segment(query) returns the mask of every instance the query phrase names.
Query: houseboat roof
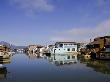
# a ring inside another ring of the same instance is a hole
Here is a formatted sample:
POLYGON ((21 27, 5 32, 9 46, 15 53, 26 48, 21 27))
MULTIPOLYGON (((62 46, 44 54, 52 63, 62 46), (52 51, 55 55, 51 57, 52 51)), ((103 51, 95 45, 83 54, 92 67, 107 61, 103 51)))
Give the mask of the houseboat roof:
POLYGON ((98 44, 99 44, 99 41, 94 41, 90 43, 89 44, 89 45, 98 44))
POLYGON ((110 38, 110 36, 105 36, 101 37, 97 37, 93 39, 96 40, 97 40, 105 38, 110 38))
POLYGON ((69 43, 78 44, 76 42, 55 42, 58 43, 69 43))
MULTIPOLYGON (((89 43, 90 45, 97 44, 101 44, 104 38, 110 38, 110 36, 105 36, 103 37, 99 37, 95 38, 93 42, 89 43)), ((107 39, 106 45, 109 45, 110 43, 109 39, 108 41, 107 39)))

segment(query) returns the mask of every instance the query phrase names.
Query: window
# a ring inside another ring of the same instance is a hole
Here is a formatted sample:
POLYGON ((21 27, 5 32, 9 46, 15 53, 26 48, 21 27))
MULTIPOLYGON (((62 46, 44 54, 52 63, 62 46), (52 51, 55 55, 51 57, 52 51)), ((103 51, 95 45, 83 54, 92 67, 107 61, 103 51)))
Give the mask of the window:
POLYGON ((93 45, 87 45, 85 46, 89 49, 93 48, 93 45))
POLYGON ((75 48, 72 48, 72 51, 75 51, 75 48))
POLYGON ((63 47, 63 44, 59 44, 59 47, 63 47))
POLYGON ((110 48, 110 45, 107 45, 104 47, 109 48, 110 48))
POLYGON ((99 48, 101 46, 98 44, 94 44, 94 48, 99 48))
POLYGON ((76 58, 74 57, 76 56, 72 56, 72 59, 76 58))
POLYGON ((67 56, 67 59, 70 59, 70 56, 67 56))
POLYGON ((58 48, 57 44, 56 46, 55 44, 55 48, 58 48))
POLYGON ((67 51, 70 51, 70 48, 68 48, 67 51))

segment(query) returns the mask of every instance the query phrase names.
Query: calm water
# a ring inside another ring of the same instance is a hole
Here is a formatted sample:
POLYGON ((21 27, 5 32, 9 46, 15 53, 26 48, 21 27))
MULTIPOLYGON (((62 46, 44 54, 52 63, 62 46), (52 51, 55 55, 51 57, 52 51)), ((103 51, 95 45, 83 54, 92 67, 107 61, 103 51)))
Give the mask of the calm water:
POLYGON ((16 54, 11 57, 11 62, 8 64, 4 64, 2 65, 7 68, 1 69, 0 70, 0 82, 110 82, 110 62, 108 61, 96 61, 80 59, 77 58, 73 59, 71 59, 75 57, 73 56, 59 55, 53 56, 55 55, 50 56, 38 57, 35 55, 17 54, 16 54))

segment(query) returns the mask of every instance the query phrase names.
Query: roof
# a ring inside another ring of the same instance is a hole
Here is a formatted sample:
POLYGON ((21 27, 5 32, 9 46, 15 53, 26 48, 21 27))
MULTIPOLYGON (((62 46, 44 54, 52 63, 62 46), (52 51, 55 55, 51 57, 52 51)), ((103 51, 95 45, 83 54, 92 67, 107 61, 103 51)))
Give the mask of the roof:
POLYGON ((93 39, 95 40, 107 38, 110 38, 110 36, 105 36, 101 37, 97 37, 93 39))
POLYGON ((96 44, 100 44, 99 41, 94 41, 89 44, 91 45, 96 44))
POLYGON ((75 42, 68 42, 64 41, 66 42, 55 42, 58 43, 77 43, 75 42))

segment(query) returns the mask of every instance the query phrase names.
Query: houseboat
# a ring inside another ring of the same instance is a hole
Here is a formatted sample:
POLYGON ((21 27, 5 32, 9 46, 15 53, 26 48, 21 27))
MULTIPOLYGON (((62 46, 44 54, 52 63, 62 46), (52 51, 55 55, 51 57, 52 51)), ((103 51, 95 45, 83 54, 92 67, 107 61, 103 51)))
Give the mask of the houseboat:
POLYGON ((51 53, 54 54, 77 54, 77 48, 78 50, 77 45, 77 43, 75 42, 56 42, 54 48, 51 49, 51 53))
POLYGON ((110 59, 110 36, 106 36, 102 37, 99 37, 95 38, 93 42, 92 42, 87 45, 87 51, 85 52, 90 54, 92 58, 99 59, 110 59))
POLYGON ((12 53, 10 49, 9 47, 8 49, 8 47, 4 45, 0 45, 0 58, 11 58, 9 57, 13 54, 12 53))
POLYGON ((29 45, 27 48, 27 52, 32 53, 40 53, 40 48, 44 47, 40 45, 29 45))

